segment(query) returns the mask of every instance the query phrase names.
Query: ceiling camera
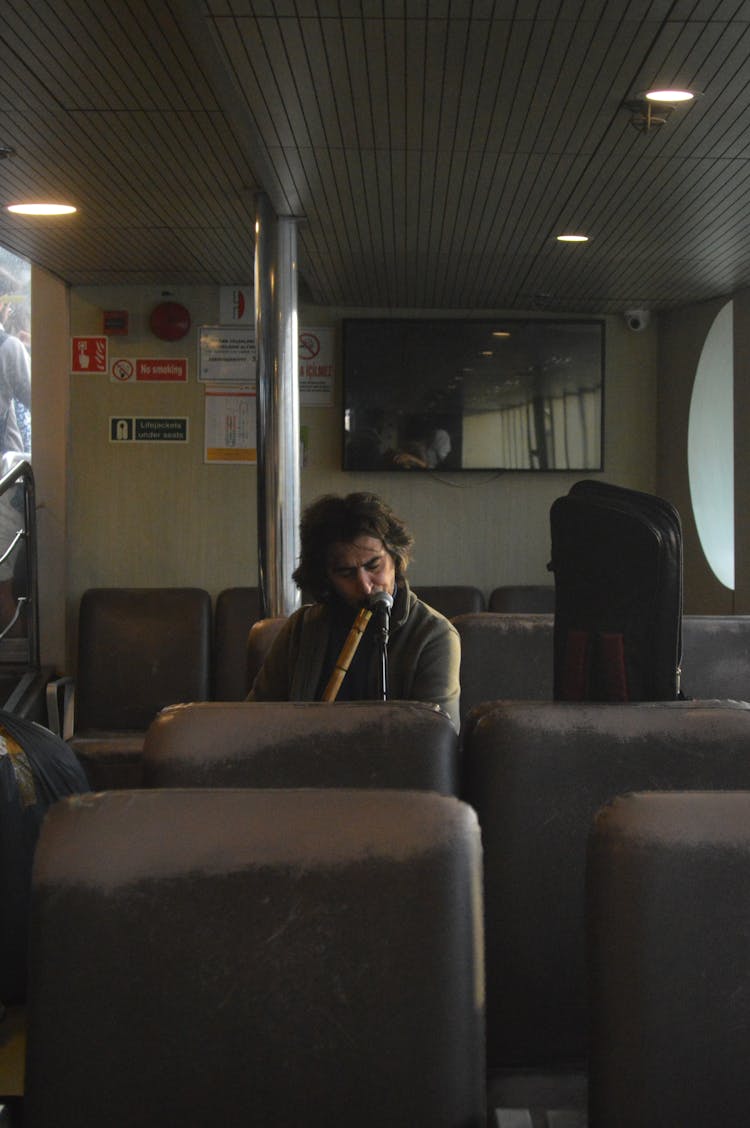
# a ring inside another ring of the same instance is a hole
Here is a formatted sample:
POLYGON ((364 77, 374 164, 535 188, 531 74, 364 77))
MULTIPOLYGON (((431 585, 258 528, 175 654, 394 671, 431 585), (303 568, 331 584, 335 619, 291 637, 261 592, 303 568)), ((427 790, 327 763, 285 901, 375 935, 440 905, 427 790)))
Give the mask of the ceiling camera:
POLYGON ((648 310, 638 309, 633 310, 627 310, 624 315, 628 328, 635 332, 643 331, 649 323, 650 318, 650 314, 648 310))

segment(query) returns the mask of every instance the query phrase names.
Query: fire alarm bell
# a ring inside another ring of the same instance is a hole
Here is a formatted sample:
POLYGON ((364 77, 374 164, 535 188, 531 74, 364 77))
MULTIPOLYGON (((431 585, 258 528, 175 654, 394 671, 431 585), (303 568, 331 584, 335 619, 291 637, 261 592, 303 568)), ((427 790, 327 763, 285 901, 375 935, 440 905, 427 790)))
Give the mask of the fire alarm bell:
POLYGON ((172 341, 178 340, 185 336, 191 327, 191 319, 188 310, 179 303, 168 301, 157 305, 152 312, 150 318, 150 328, 154 335, 161 340, 172 341))

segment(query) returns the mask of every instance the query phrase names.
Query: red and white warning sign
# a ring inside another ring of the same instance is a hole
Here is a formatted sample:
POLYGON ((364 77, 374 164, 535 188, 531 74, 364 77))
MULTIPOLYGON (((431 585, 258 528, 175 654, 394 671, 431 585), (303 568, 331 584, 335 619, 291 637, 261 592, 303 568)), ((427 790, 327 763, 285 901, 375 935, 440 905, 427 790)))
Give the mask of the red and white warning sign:
POLYGON ((71 347, 71 372, 76 373, 107 373, 107 336, 82 336, 72 338, 71 347))
POLYGON ((136 382, 188 382, 188 358, 115 358, 112 363, 110 377, 112 381, 117 383, 136 382))
POLYGON ((321 328, 302 329, 299 334, 298 350, 300 402, 308 406, 330 406, 333 402, 334 363, 333 358, 334 331, 330 326, 321 328))

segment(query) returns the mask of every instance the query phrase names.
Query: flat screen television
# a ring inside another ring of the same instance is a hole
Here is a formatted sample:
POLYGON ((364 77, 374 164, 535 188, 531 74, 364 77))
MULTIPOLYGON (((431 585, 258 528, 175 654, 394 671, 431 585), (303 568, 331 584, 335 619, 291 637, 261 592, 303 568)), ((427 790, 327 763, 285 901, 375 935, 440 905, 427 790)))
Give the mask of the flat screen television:
POLYGON ((343 398, 344 420, 343 469, 348 470, 446 470, 592 471, 602 469, 605 332, 603 319, 568 320, 539 318, 447 319, 368 318, 343 320, 343 398))

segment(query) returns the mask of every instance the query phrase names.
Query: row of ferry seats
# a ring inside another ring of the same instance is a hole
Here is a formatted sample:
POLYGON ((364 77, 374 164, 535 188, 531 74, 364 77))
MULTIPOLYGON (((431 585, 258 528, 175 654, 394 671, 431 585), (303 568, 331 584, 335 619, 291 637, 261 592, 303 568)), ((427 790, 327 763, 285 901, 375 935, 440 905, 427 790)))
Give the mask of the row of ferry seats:
MULTIPOLYGON (((258 588, 235 587, 224 591, 217 596, 215 622, 215 676, 213 697, 217 700, 242 700, 246 695, 264 655, 263 642, 275 636, 272 628, 254 639, 246 677, 244 673, 247 633, 254 622, 260 618, 258 588)), ((554 585, 507 585, 495 588, 486 601, 482 590, 472 585, 447 584, 430 586, 417 584, 414 589, 420 598, 450 619, 460 615, 481 613, 486 611, 512 613, 552 613, 554 609, 554 585)))
POLYGON ((605 821, 590 900, 587 905, 587 845, 597 811, 632 791, 750 790, 750 706, 738 702, 684 702, 631 704, 498 702, 470 716, 463 742, 467 774, 461 797, 476 810, 482 834, 484 869, 487 1060, 490 1108, 499 1109, 497 1125, 552 1123, 552 1110, 570 1127, 586 1125, 587 1087, 591 1084, 590 1128, 649 1128, 658 1125, 729 1123, 746 1118, 750 1090, 736 1034, 750 1023, 750 1000, 746 991, 749 841, 750 796, 731 806, 724 826, 721 802, 702 809, 693 832, 689 816, 695 805, 675 799, 681 822, 672 807, 641 836, 644 818, 632 819, 623 845, 623 819, 605 821), (596 942, 593 968, 587 956, 587 940, 596 942), (722 845, 712 858, 712 841, 722 845), (512 1118, 522 1108, 527 1118, 512 1118))
MULTIPOLYGON (((240 701, 245 698, 268 644, 269 630, 261 637, 261 650, 248 673, 248 633, 261 614, 258 587, 229 587, 218 594, 213 612, 209 594, 200 588, 94 588, 84 592, 79 607, 76 675, 55 679, 48 688, 48 724, 71 743, 84 766, 93 787, 131 787, 140 784, 142 740, 147 726, 160 709, 175 702, 214 700, 240 701)), ((482 592, 472 586, 446 585, 423 589, 426 597, 447 615, 484 608, 482 592)))
MULTIPOLYGON (((589 986, 585 936, 596 916, 586 906, 586 844, 597 812, 618 796, 635 790, 750 789, 750 704, 719 701, 622 704, 487 701, 467 717, 460 755, 464 773, 458 778, 458 741, 447 720, 424 705, 400 702, 341 703, 334 711, 324 704, 200 704, 165 710, 149 729, 145 751, 145 783, 156 788, 341 788, 415 788, 454 793, 476 811, 482 835, 485 952, 488 1107, 500 1126, 563 1121, 572 1128, 585 1126, 590 1055, 588 999, 593 998, 604 1047, 628 1035, 607 1024, 621 1021, 589 986)), ((607 1101, 607 1115, 590 1123, 616 1124, 605 1067, 594 1075, 599 1101, 607 1101)), ((680 959, 682 939, 671 929, 663 933, 680 959)), ((621 973, 616 972, 606 991, 627 993, 621 973)), ((655 1116, 639 1123, 681 1123, 681 1119, 655 1116)), ((736 972, 723 968, 721 979, 737 984, 736 972)), ((616 962, 616 942, 609 932, 611 959, 616 962)), ((695 935, 688 929, 684 942, 692 947, 695 935)), ((637 1117, 623 1122, 635 1128, 637 1117)))
MULTIPOLYGON (((103 589, 85 591, 80 603, 77 676, 57 679, 49 688, 49 725, 72 744, 94 788, 138 786, 141 776, 141 755, 145 730, 161 708, 178 702, 243 699, 283 619, 255 621, 260 609, 257 588, 230 588, 218 595, 213 616, 209 593, 197 588, 103 589)), ((452 618, 462 639, 461 708, 463 719, 478 703, 503 699, 553 699, 553 614, 504 614, 476 610, 452 618)), ((683 687, 688 696, 744 699, 750 696, 750 616, 685 616, 684 623, 683 687)), ((449 587, 445 591, 455 600, 459 588, 449 587)), ((478 589, 460 589, 470 600, 478 589)), ((424 590, 437 603, 431 589, 424 590)))
POLYGON ((478 1128, 485 1123, 482 986, 481 847, 475 813, 459 800, 427 792, 332 789, 217 789, 109 792, 57 804, 44 824, 37 851, 33 888, 24 1123, 37 1128, 159 1128, 180 1124, 317 1125, 404 1128, 426 1125, 478 1128))
MULTIPOLYGON (((461 637, 461 714, 463 719, 478 703, 500 699, 525 700, 552 700, 554 671, 553 658, 554 614, 486 614, 459 615, 453 621, 461 637)), ((681 684, 684 697, 700 699, 719 698, 750 700, 750 615, 684 615, 682 623, 681 684)))
MULTIPOLYGON (((501 699, 516 700, 553 700, 553 647, 554 615, 549 613, 501 613, 475 612, 459 614, 452 618, 461 638, 461 718, 465 718, 474 707, 483 702, 501 699)), ((689 615, 683 617, 682 687, 685 696, 697 698, 731 698, 742 700, 750 699, 750 616, 740 615, 715 616, 689 615)), ((284 620, 276 618, 258 622, 251 630, 247 646, 247 684, 250 685, 284 620)))
MULTIPOLYGON (((483 839, 489 1108, 497 1111, 497 1124, 536 1123, 536 1119, 517 1120, 521 1108, 529 1118, 555 1111, 561 1123, 584 1125, 589 1054, 586 949, 586 842, 596 811, 617 795, 639 788, 750 788, 750 707, 739 703, 702 702, 626 705, 487 702, 467 719, 462 756, 467 772, 458 794, 477 811, 483 839)), ((441 788, 450 777, 444 763, 453 762, 452 733, 423 707, 403 703, 341 704, 339 717, 320 704, 255 706, 201 705, 164 713, 149 730, 146 753, 147 781, 158 786, 370 786, 402 786, 408 773, 410 786, 441 788), (361 756, 353 753, 371 726, 378 736, 361 756), (415 744, 423 744, 418 778, 411 775, 415 744)), ((600 1024, 611 1022, 608 1007, 594 995, 600 1024)), ((610 1093, 607 1077, 595 1074, 597 1093, 610 1093)), ((652 1123, 681 1122, 656 1116, 652 1123)))
MULTIPOLYGON (((200 588, 94 588, 84 592, 79 607, 76 676, 57 679, 48 687, 48 716, 50 726, 72 745, 94 789, 140 786, 144 735, 148 725, 161 709, 174 703, 210 700, 241 701, 246 696, 269 645, 283 620, 267 620, 248 651, 248 633, 261 612, 257 587, 234 587, 219 593, 213 615, 210 596, 200 588)), ((445 612, 476 607, 482 596, 477 588, 452 586, 426 589, 435 603, 442 602, 445 612)))
MULTIPOLYGON (((554 615, 547 613, 501 613, 475 612, 456 615, 453 620, 461 639, 461 716, 464 720, 471 710, 483 702, 500 700, 553 700, 553 649, 554 615)), ((750 616, 740 615, 715 616, 691 615, 683 617, 682 685, 685 697, 750 700, 750 616)), ((257 622, 251 629, 247 645, 247 685, 251 684, 284 620, 276 618, 257 622)))

